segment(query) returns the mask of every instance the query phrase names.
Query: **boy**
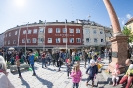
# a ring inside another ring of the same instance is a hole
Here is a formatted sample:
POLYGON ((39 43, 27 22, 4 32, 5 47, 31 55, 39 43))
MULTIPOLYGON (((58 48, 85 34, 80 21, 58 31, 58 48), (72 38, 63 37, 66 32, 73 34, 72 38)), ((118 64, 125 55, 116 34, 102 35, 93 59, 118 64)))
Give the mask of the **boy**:
POLYGON ((95 61, 93 60, 90 61, 90 66, 87 68, 86 73, 87 74, 89 75, 87 79, 86 86, 88 86, 88 83, 91 79, 92 81, 92 88, 94 85, 94 77, 98 72, 98 68, 96 64, 95 66, 95 61), (89 70, 89 74, 88 72, 89 70))

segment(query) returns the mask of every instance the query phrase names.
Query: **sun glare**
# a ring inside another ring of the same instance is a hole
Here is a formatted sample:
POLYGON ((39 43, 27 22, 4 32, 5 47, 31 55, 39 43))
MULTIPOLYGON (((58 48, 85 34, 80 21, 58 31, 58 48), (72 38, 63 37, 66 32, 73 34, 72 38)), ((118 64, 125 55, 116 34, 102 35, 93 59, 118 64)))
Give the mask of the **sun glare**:
POLYGON ((23 7, 25 4, 25 0, 15 0, 15 3, 17 7, 23 7))

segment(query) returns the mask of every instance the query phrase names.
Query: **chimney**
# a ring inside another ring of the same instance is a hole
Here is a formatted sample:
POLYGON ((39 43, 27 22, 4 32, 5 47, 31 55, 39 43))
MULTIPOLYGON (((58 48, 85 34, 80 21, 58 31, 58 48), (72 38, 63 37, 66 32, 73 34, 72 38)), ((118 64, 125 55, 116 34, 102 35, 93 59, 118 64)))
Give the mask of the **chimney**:
POLYGON ((66 18, 66 22, 67 24, 67 20, 66 18))
POLYGON ((76 19, 77 24, 78 23, 78 19, 76 19))
POLYGON ((58 22, 58 20, 55 21, 58 22))

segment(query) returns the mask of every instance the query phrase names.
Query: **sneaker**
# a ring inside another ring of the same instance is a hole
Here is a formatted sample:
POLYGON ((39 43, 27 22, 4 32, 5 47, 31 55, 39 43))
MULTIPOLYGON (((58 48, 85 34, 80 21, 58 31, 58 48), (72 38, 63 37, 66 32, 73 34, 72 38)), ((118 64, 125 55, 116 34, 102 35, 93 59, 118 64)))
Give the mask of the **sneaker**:
POLYGON ((115 85, 117 86, 119 84, 116 83, 115 85))
POLYGON ((34 76, 36 76, 36 74, 31 75, 34 76))
POLYGON ((22 78, 22 76, 17 77, 20 78, 22 78))
POLYGON ((115 84, 112 85, 115 86, 115 84))

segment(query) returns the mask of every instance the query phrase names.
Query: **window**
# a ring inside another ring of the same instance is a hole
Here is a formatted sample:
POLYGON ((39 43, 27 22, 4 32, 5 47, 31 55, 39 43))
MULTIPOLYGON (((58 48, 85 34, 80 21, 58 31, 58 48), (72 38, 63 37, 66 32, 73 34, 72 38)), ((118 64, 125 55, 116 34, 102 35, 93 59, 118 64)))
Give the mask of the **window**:
POLYGON ((7 33, 6 36, 7 38, 7 33))
POLYGON ((34 29, 33 33, 36 34, 37 33, 37 29, 34 29))
POLYGON ((98 42, 97 38, 94 38, 94 42, 97 43, 98 42))
POLYGON ((9 33, 9 36, 11 36, 11 33, 9 33))
POLYGON ((22 43, 25 43, 25 39, 26 38, 22 39, 22 43))
POLYGON ((15 31, 15 35, 17 35, 17 32, 19 31, 15 31))
POLYGON ((6 46, 6 42, 5 40, 5 44, 6 46))
POLYGON ((9 46, 10 42, 8 39, 8 44, 9 46))
POLYGON ((129 26, 129 29, 132 30, 131 26, 129 26))
POLYGON ((67 42, 67 38, 63 38, 63 43, 66 43, 67 42))
POLYGON ((101 38, 101 42, 104 42, 103 38, 102 40, 101 38))
POLYGON ((23 34, 26 34, 26 30, 23 30, 23 34))
POLYGON ((56 28, 56 33, 60 33, 60 28, 56 28))
POLYGON ((76 31, 76 33, 80 33, 80 29, 77 28, 76 31))
POLYGON ((85 33, 88 34, 89 34, 89 29, 85 29, 85 33))
POLYGON ((28 34, 31 34, 31 30, 28 30, 28 34))
POLYGON ((103 31, 100 31, 100 34, 103 34, 103 31))
POLYGON ((30 39, 27 39, 27 43, 31 43, 30 39))
POLYGON ((88 38, 86 38, 86 43, 89 43, 90 41, 90 39, 88 38))
POLYGON ((39 28, 39 33, 43 33, 44 31, 44 29, 43 28, 39 28))
POLYGON ((38 43, 44 43, 44 38, 38 38, 38 43))
POLYGON ((56 43, 60 43, 60 38, 56 38, 56 43))
POLYGON ((69 29, 70 34, 71 33, 74 33, 74 29, 69 29))
POLYGON ((62 29, 63 33, 67 33, 67 28, 64 28, 62 29))
POLYGON ((52 43, 52 38, 48 38, 48 43, 52 43))
POLYGON ((81 42, 81 39, 80 38, 76 38, 76 42, 79 43, 81 42))
POLYGON ((52 28, 48 28, 48 33, 52 33, 53 29, 52 31, 52 28))
POLYGON ((93 30, 93 33, 96 34, 97 33, 96 30, 93 30))
POLYGON ((32 43, 36 43, 36 38, 32 38, 32 43))
POLYGON ((16 44, 16 40, 13 40, 13 44, 16 44))
POLYGON ((74 43, 74 38, 70 38, 70 43, 74 43))

